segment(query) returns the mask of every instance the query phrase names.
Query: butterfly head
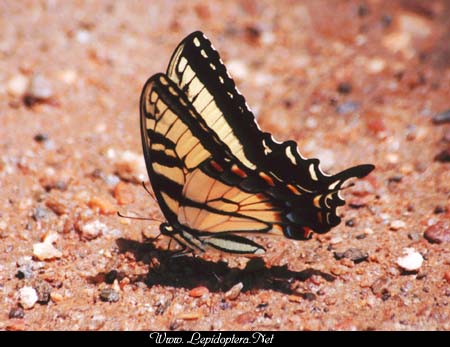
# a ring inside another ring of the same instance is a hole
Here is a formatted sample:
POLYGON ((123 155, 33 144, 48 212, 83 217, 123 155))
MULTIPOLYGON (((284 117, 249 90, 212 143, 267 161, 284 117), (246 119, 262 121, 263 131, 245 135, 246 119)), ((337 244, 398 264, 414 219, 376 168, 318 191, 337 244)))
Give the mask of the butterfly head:
POLYGON ((160 230, 161 234, 165 235, 169 235, 169 236, 173 234, 174 232, 174 228, 172 226, 167 223, 161 223, 160 226, 160 230))

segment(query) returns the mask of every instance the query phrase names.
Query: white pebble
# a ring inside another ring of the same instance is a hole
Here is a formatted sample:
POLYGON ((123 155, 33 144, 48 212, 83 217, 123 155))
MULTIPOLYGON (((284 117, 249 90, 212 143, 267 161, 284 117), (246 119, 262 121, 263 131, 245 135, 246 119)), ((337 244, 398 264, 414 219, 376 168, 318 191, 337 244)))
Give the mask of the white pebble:
POLYGON ((103 223, 98 220, 94 220, 96 221, 91 222, 81 225, 79 229, 80 229, 81 235, 84 239, 90 240, 94 239, 98 237, 104 233, 107 233, 108 229, 108 227, 103 223))
POLYGON ((25 286, 19 290, 19 302, 21 306, 25 309, 29 309, 33 308, 38 299, 38 297, 37 293, 35 289, 29 286, 25 286))
POLYGON ((334 245, 342 242, 343 240, 344 239, 340 236, 335 236, 330 239, 330 244, 334 245))
MULTIPOLYGON (((116 158, 113 154, 111 160, 112 159, 114 163, 115 169, 119 177, 123 178, 122 179, 131 181, 135 183, 140 183, 143 181, 147 181, 147 173, 144 158, 143 156, 131 151, 123 151, 125 152, 117 153, 116 158)), ((111 158, 111 155, 108 150, 107 156, 111 158)))
POLYGON ((53 91, 50 84, 49 80, 48 80, 40 74, 37 74, 32 77, 27 93, 30 96, 40 100, 46 100, 52 97, 53 95, 53 91))
POLYGON ((244 285, 242 284, 244 283, 240 282, 235 285, 229 290, 225 293, 225 298, 229 299, 230 300, 234 300, 238 297, 242 290, 244 285))
POLYGON ((227 68, 229 69, 230 73, 234 78, 244 80, 248 77, 249 73, 248 69, 246 65, 243 61, 239 60, 232 60, 227 63, 227 68))
POLYGON ((20 97, 24 95, 28 87, 29 81, 27 77, 21 74, 18 74, 9 79, 7 83, 7 90, 9 94, 16 97, 20 97))
POLYGON ((395 220, 390 223, 389 228, 394 231, 401 230, 399 229, 404 229, 406 227, 406 223, 404 221, 400 220, 395 220))
POLYGON ((47 242, 40 242, 42 243, 37 243, 33 245, 33 256, 39 260, 49 260, 59 258, 61 258, 62 254, 59 250, 54 247, 51 243, 47 242))
POLYGON ((386 65, 386 61, 380 58, 372 58, 374 59, 370 59, 367 64, 367 71, 371 74, 377 74, 381 72, 385 69, 386 65))
POLYGON ((421 267, 423 262, 423 258, 422 255, 413 248, 405 248, 403 251, 404 256, 397 258, 397 265, 398 265, 402 268, 408 271, 416 271, 421 267))

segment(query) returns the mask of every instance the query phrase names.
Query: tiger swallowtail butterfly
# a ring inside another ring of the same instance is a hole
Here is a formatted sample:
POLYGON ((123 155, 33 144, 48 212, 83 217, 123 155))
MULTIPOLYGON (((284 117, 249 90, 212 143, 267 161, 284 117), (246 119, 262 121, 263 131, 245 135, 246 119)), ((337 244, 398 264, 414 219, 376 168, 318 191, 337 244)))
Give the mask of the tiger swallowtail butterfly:
POLYGON ((350 168, 335 175, 327 175, 320 170, 318 159, 307 159, 301 156, 294 141, 276 142, 270 134, 261 131, 243 96, 237 90, 218 53, 203 33, 197 31, 186 37, 178 46, 172 56, 166 74, 159 73, 148 79, 144 86, 140 101, 140 115, 142 142, 146 165, 153 191, 167 221, 160 226, 161 233, 171 237, 184 247, 194 251, 203 252, 210 248, 230 253, 245 254, 261 254, 265 251, 263 247, 244 236, 251 234, 281 235, 293 239, 307 239, 312 232, 324 233, 340 223, 336 208, 345 204, 339 193, 347 179, 365 177, 374 169, 374 165, 362 165, 350 168))

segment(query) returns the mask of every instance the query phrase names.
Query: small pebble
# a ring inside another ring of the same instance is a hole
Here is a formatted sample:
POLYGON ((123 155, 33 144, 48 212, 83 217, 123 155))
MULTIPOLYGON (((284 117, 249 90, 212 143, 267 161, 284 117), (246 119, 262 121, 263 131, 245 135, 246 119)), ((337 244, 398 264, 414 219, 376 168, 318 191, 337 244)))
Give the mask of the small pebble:
POLYGON ((391 223, 389 225, 390 230, 396 231, 402 229, 404 229, 406 227, 406 223, 404 221, 400 220, 393 220, 395 221, 391 221, 391 223))
POLYGON ((203 286, 199 286, 194 288, 189 291, 189 296, 196 298, 198 298, 208 294, 209 293, 209 289, 207 287, 203 286))
POLYGON ((440 221, 431 226, 427 228, 424 234, 424 236, 429 242, 434 243, 441 243, 450 242, 450 221, 446 220, 444 221, 440 221))
POLYGON ((126 183, 120 181, 115 187, 114 190, 114 196, 116 200, 119 205, 125 205, 130 204, 134 202, 134 197, 133 193, 130 188, 126 183))
POLYGON ((49 138, 47 134, 41 133, 37 133, 39 134, 36 134, 33 138, 36 142, 41 143, 49 140, 49 138))
POLYGON ((371 285, 371 290, 374 295, 379 296, 384 295, 382 294, 387 293, 389 292, 388 288, 389 284, 389 280, 386 278, 383 277, 378 279, 371 285))
POLYGON ((25 264, 20 266, 16 274, 16 277, 19 279, 27 279, 32 278, 33 274, 32 264, 25 264))
POLYGON ((346 226, 350 227, 354 227, 355 225, 355 221, 352 217, 352 219, 347 220, 345 223, 346 226))
POLYGON ((46 208, 39 206, 34 209, 32 217, 35 221, 37 221, 45 219, 48 217, 48 212, 49 212, 46 208))
POLYGON ((352 90, 352 85, 350 83, 346 82, 342 82, 338 84, 337 91, 342 94, 349 94, 352 90))
POLYGON ((26 92, 25 98, 25 102, 27 106, 32 106, 37 102, 41 102, 49 100, 53 95, 53 91, 49 81, 45 77, 40 74, 36 74, 31 78, 30 83, 26 92))
POLYGON ((450 285, 450 271, 447 271, 446 273, 445 271, 444 278, 450 285))
POLYGON ((81 235, 81 237, 87 240, 91 240, 96 238, 107 232, 108 228, 106 225, 98 220, 97 220, 84 224, 78 225, 77 223, 77 228, 79 231, 81 235))
POLYGON ((23 309, 20 307, 14 307, 9 311, 8 318, 11 319, 20 319, 24 318, 25 313, 23 309))
POLYGON ((291 302, 295 302, 299 303, 303 301, 304 301, 303 297, 299 295, 290 295, 289 294, 288 299, 291 302))
POLYGON ((105 302, 115 302, 119 301, 120 295, 117 291, 111 288, 106 288, 100 291, 100 299, 105 302))
POLYGON ((46 200, 45 205, 56 214, 59 216, 64 214, 68 214, 69 213, 69 209, 67 205, 59 200, 58 200, 55 198, 50 197, 50 198, 46 200))
POLYGON ((368 61, 366 67, 368 73, 373 74, 377 74, 381 72, 385 69, 386 65, 386 61, 380 58, 373 58, 368 61))
POLYGON ((38 298, 38 302, 42 304, 47 304, 50 300, 50 296, 52 288, 51 287, 46 281, 41 280, 34 284, 34 286, 33 286, 36 291, 38 298))
POLYGON ((110 150, 107 154, 113 161, 115 170, 119 177, 126 181, 130 181, 136 183, 140 183, 147 180, 147 173, 144 158, 143 156, 133 152, 129 151, 125 151, 115 155, 115 152, 110 150))
POLYGON ((369 255, 367 252, 360 249, 354 248, 350 248, 344 252, 334 252, 334 257, 338 260, 345 258, 352 260, 354 263, 358 263, 364 261, 368 259, 369 255))
POLYGON ((438 162, 446 163, 450 162, 450 148, 446 149, 445 149, 440 152, 435 156, 434 160, 438 162))
POLYGON ((358 110, 360 106, 360 103, 352 101, 348 101, 341 104, 336 107, 336 112, 339 114, 348 114, 354 112, 358 110))
POLYGON ((29 79, 25 76, 21 74, 17 74, 11 78, 7 81, 7 92, 12 96, 17 97, 21 97, 26 93, 29 83, 29 79))
POLYGON ((332 237, 330 240, 330 244, 333 245, 341 243, 343 240, 344 239, 340 236, 339 235, 332 237))
POLYGON ((63 296, 59 293, 55 292, 51 292, 50 295, 50 299, 55 303, 59 303, 63 301, 63 296))
POLYGON ((254 313, 252 312, 246 312, 237 316, 235 320, 236 323, 242 325, 254 322, 256 319, 256 317, 254 313))
POLYGON ((96 210, 98 210, 100 214, 105 215, 111 215, 116 213, 117 212, 117 208, 109 201, 104 198, 98 197, 94 197, 89 200, 88 205, 91 209, 96 210))
POLYGON ((35 304, 38 300, 38 297, 37 293, 35 289, 29 286, 25 286, 19 290, 19 302, 21 306, 25 309, 29 309, 33 308, 35 304))
POLYGON ((432 119, 432 122, 437 125, 448 123, 450 123, 450 109, 437 113, 432 119))
POLYGON ((41 260, 48 260, 57 259, 62 257, 62 252, 55 248, 51 243, 47 242, 40 242, 42 243, 37 243, 33 245, 33 255, 36 259, 41 260))
POLYGON ((203 317, 203 314, 200 312, 190 312, 186 313, 182 313, 177 316, 177 319, 186 320, 195 320, 199 319, 203 317))
POLYGON ((242 282, 240 282, 236 284, 230 289, 225 293, 225 298, 231 300, 235 300, 240 294, 244 286, 242 282))
POLYGON ((419 270, 422 265, 423 261, 423 259, 422 255, 413 248, 405 248, 403 251, 404 256, 397 258, 397 265, 398 265, 402 268, 407 271, 415 271, 419 270))
POLYGON ((435 214, 440 214, 445 213, 447 212, 447 208, 442 206, 436 206, 433 212, 435 214))

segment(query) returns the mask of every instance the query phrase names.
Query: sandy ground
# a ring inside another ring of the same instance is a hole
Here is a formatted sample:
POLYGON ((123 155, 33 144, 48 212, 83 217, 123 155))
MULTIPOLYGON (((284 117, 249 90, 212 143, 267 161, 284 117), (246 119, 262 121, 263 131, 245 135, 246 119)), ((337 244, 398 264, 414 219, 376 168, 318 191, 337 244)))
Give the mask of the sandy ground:
POLYGON ((168 329, 291 330, 450 330, 450 121, 450 2, 442 0, 422 1, 271 1, 208 2, 200 1, 12 1, 0 1, 0 330, 164 330, 168 329), (164 238, 154 243, 145 240, 158 234, 158 221, 141 221, 119 218, 115 212, 161 219, 163 214, 138 182, 148 179, 143 165, 138 118, 138 101, 142 85, 150 75, 164 70, 174 48, 183 37, 198 28, 206 33, 220 53, 264 130, 272 132, 278 140, 296 140, 303 156, 319 158, 325 171, 336 172, 356 164, 374 163, 377 170, 344 193, 349 204, 340 210, 344 222, 329 233, 301 243, 283 238, 259 240, 269 251, 260 259, 208 254, 201 257, 173 257, 164 238), (412 248, 409 265, 415 269, 409 272, 399 267, 405 248, 412 248))

